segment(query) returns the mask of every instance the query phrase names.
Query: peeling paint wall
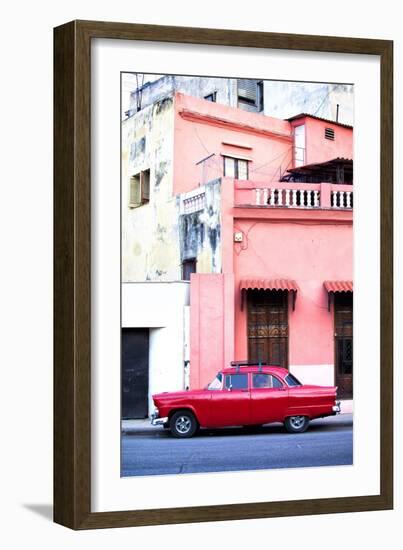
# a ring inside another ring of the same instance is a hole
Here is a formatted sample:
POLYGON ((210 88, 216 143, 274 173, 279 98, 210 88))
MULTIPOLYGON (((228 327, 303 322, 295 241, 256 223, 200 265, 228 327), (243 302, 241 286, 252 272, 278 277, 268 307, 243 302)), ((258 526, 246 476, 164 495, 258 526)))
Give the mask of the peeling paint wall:
POLYGON ((226 78, 208 78, 192 76, 165 75, 154 82, 147 82, 139 91, 135 90, 131 93, 130 114, 135 114, 137 110, 137 101, 140 100, 142 109, 143 109, 155 102, 160 100, 168 95, 172 95, 176 91, 196 97, 203 98, 212 93, 216 93, 216 103, 237 107, 237 101, 236 92, 237 88, 236 79, 226 78))
MULTIPOLYGON (((172 96, 168 96, 144 109, 123 123, 122 140, 122 282, 160 281, 177 281, 182 279, 182 262, 189 259, 196 259, 197 273, 221 273, 221 233, 220 214, 221 180, 217 179, 196 190, 203 195, 203 207, 199 210, 185 213, 181 204, 186 194, 174 195, 173 179, 174 175, 173 158, 174 113, 172 96), (130 177, 142 171, 150 168, 150 199, 148 203, 136 208, 129 207, 130 177)), ((198 184, 192 179, 193 187, 198 184)))
POLYGON ((181 261, 196 258, 197 273, 221 273, 221 226, 220 218, 221 206, 221 180, 216 180, 207 184, 199 189, 205 194, 205 207, 201 210, 194 212, 181 215, 179 220, 181 261))
MULTIPOLYGON (((289 82, 264 80, 264 109, 263 114, 283 119, 304 112, 332 120, 336 119, 337 104, 339 104, 339 122, 346 124, 353 125, 353 110, 354 106, 353 93, 353 85, 348 84, 289 82)), ((217 103, 247 110, 256 111, 254 107, 248 108, 244 105, 238 105, 237 88, 238 78, 215 78, 207 77, 165 75, 156 81, 147 83, 141 88, 141 103, 143 108, 176 91, 192 96, 202 98, 215 91, 217 103)), ((131 114, 136 113, 138 91, 133 91, 131 95, 131 114)))
POLYGON ((169 96, 144 109, 122 123, 122 282, 141 281, 164 281, 181 280, 181 268, 178 229, 178 198, 172 195, 173 183, 173 98, 169 96), (129 208, 130 177, 145 169, 150 169, 150 198, 149 203, 136 208, 129 208))
POLYGON ((313 83, 295 83, 275 81, 264 81, 264 114, 282 119, 286 119, 300 113, 307 113, 332 120, 336 120, 336 114, 337 104, 339 104, 339 122, 346 124, 353 125, 353 112, 354 102, 353 85, 341 84, 313 83))

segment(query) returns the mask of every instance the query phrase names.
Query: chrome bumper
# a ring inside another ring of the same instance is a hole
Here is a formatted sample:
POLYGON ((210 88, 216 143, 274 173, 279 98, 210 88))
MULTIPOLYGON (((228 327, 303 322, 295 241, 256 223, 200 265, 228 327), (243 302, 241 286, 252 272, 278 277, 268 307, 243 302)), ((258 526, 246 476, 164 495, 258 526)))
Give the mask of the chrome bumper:
POLYGON ((341 408, 340 401, 338 401, 332 408, 332 409, 335 414, 339 414, 341 412, 341 408))
POLYGON ((168 422, 168 417, 159 417, 159 413, 158 410, 155 410, 151 416, 151 424, 154 426, 167 424, 168 422))

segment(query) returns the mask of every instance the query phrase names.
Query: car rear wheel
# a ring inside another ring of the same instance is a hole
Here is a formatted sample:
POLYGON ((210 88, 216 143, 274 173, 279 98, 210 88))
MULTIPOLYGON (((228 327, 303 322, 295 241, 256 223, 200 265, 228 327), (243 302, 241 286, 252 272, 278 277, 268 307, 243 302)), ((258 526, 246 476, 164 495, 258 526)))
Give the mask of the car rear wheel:
POLYGON ((286 430, 290 433, 300 433, 304 432, 308 428, 309 422, 309 418, 305 416, 299 416, 293 416, 286 418, 285 423, 286 430))
POLYGON ((170 426, 171 432, 174 437, 181 438, 186 438, 191 437, 197 432, 198 424, 193 414, 189 411, 179 411, 174 413, 170 420, 170 426))

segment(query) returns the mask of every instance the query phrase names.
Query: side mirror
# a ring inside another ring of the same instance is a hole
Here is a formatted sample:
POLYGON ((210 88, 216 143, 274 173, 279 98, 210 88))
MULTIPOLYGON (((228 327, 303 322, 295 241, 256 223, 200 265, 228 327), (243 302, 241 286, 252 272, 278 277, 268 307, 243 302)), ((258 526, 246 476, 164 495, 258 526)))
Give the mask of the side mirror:
POLYGON ((227 389, 228 391, 232 391, 232 389, 233 387, 231 383, 230 385, 227 389))

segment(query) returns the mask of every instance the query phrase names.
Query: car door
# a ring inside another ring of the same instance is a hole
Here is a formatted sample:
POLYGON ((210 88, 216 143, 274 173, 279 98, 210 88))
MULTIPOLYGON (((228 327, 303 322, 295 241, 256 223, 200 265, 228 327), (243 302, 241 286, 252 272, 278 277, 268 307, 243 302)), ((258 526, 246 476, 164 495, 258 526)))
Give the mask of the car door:
POLYGON ((225 374, 223 388, 219 391, 212 392, 211 408, 209 416, 210 418, 209 423, 210 427, 230 426, 246 425, 250 423, 250 402, 249 379, 248 373, 236 373, 232 374, 225 374))
POLYGON ((288 388, 282 383, 280 379, 273 375, 266 373, 252 373, 251 378, 251 423, 256 424, 262 424, 281 421, 285 418, 288 405, 288 388))

